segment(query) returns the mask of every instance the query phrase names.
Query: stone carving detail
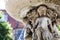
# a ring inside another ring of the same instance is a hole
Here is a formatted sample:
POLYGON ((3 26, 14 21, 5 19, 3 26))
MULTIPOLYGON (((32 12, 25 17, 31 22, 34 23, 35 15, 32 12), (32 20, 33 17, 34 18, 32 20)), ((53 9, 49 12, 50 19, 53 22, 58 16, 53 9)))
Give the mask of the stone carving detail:
POLYGON ((59 36, 58 31, 56 24, 56 21, 59 17, 60 19, 60 16, 58 15, 60 15, 58 11, 55 9, 54 8, 54 7, 49 6, 46 4, 39 4, 41 5, 33 6, 29 7, 29 8, 22 12, 22 11, 21 10, 22 15, 21 13, 21 19, 22 17, 23 22, 25 22, 26 25, 25 30, 25 37, 24 35, 25 39, 26 40, 59 40, 59 36), (23 14, 24 12, 25 14, 25 16, 22 16, 23 14))

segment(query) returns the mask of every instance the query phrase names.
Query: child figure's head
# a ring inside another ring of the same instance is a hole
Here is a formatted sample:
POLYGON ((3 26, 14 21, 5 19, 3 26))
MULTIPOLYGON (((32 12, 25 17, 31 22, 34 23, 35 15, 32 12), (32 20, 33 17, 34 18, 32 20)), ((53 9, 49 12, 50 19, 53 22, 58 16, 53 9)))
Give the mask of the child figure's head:
POLYGON ((45 6, 41 6, 37 9, 37 13, 38 12, 40 16, 45 16, 46 14, 47 8, 45 6))

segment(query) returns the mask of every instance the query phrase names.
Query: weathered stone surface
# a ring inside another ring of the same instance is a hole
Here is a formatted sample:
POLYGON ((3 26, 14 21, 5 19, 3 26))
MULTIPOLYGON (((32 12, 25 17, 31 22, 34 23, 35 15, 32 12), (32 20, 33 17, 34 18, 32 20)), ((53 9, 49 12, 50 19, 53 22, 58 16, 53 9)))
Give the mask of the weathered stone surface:
POLYGON ((21 9, 23 9, 24 7, 29 7, 29 6, 32 6, 35 5, 35 6, 41 4, 41 3, 45 3, 46 2, 47 5, 60 11, 60 6, 57 5, 55 5, 57 3, 58 5, 60 2, 59 0, 6 0, 6 9, 9 15, 15 19, 19 21, 21 21, 21 19, 20 19, 20 11, 21 11, 21 9), (55 4, 53 4, 54 2, 55 4), (43 2, 43 1, 45 1, 43 2), (47 2, 46 2, 47 1, 47 2), (50 3, 49 2, 50 2, 50 3), (51 2, 52 2, 52 3, 51 2), (56 2, 56 3, 55 2, 56 2), (50 4, 51 3, 51 4, 50 4))
MULTIPOLYGON (((49 6, 47 4, 41 4, 37 6, 33 6, 32 9, 28 10, 28 12, 27 11, 25 17, 21 17, 25 19, 25 18, 30 21, 31 23, 30 23, 26 21, 28 25, 29 24, 30 26, 28 26, 28 27, 26 26, 27 28, 29 27, 30 30, 31 30, 32 33, 32 35, 31 35, 32 38, 31 40, 33 39, 33 40, 59 40, 59 37, 60 35, 58 34, 58 30, 56 26, 56 19, 60 18, 58 14, 59 14, 58 11, 56 9, 49 6), (37 14, 37 16, 33 14, 37 14), (35 19, 33 19, 34 17, 35 19), (31 24, 33 25, 31 26, 31 24), (34 10, 36 10, 34 11, 34 10), (32 27, 30 28, 30 27, 32 27), (32 29, 34 29, 32 30, 32 29), (36 36, 36 35, 38 35, 36 36), (47 15, 48 14, 48 15, 47 15), (34 15, 34 16, 33 15, 34 15), (58 16, 58 17, 57 16, 58 16)), ((26 31, 28 31, 27 29, 26 31)), ((27 34, 27 32, 25 32, 27 34)), ((23 11, 22 11, 23 12, 23 11)), ((26 37, 26 36, 25 37, 26 37)))
POLYGON ((6 4, 6 9, 9 15, 12 16, 14 18, 19 21, 22 20, 25 23, 26 27, 27 27, 25 31, 25 40, 29 40, 30 39, 30 40, 60 40, 59 38, 58 38, 60 35, 58 35, 58 31, 56 26, 56 19, 60 18, 60 6, 59 5, 56 5, 56 2, 58 4, 58 1, 57 0, 48 0, 46 1, 46 0, 14 0, 14 3, 13 0, 8 0, 6 4), (29 27, 28 25, 30 25, 29 27), (27 29, 27 28, 29 28, 27 29), (28 27, 27 26, 28 26, 28 27), (30 34, 31 33, 31 34, 30 34))

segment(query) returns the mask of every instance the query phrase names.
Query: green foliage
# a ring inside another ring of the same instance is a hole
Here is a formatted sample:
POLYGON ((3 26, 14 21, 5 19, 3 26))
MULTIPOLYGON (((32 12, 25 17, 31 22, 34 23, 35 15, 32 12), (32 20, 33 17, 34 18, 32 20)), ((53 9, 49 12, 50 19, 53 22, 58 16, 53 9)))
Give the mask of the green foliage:
POLYGON ((58 28, 60 32, 60 25, 58 25, 58 28))
POLYGON ((2 18, 3 14, 2 10, 1 12, 0 10, 0 20, 2 18))
POLYGON ((11 35, 11 30, 12 32, 11 28, 12 29, 10 25, 6 22, 0 22, 0 40, 12 40, 12 39, 10 35, 11 35))
POLYGON ((60 26, 59 24, 57 27, 59 31, 59 32, 58 32, 60 36, 60 26))
MULTIPOLYGON (((2 23, 0 20, 0 40, 12 40, 12 29, 11 25, 7 22, 3 21, 2 23)), ((0 19, 3 17, 1 11, 0 13, 0 19)))

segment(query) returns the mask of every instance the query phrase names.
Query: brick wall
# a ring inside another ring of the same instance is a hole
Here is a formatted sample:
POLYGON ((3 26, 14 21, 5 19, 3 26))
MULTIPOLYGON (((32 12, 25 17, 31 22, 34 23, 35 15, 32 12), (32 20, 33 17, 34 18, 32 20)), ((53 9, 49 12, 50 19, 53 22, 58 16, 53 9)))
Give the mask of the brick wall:
POLYGON ((6 10, 0 10, 1 11, 2 11, 7 15, 8 15, 7 19, 8 18, 7 22, 8 21, 14 29, 17 28, 21 28, 22 29, 23 28, 23 24, 22 23, 17 21, 11 17, 7 14, 6 10))

